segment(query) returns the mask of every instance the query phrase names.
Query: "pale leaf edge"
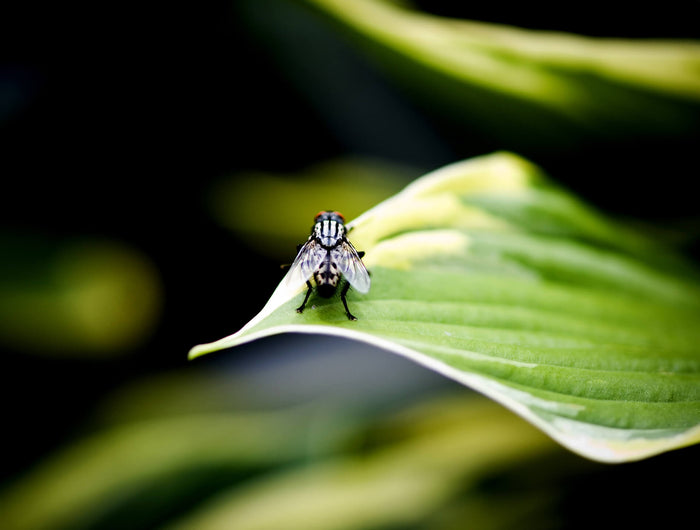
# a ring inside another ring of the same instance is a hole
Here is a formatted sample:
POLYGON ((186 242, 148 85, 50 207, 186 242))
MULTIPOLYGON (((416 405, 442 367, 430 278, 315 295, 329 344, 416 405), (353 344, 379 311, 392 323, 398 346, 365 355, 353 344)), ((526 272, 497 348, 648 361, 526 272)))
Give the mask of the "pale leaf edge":
POLYGON ((204 354, 251 342, 266 337, 286 333, 320 334, 360 341, 406 358, 439 374, 456 381, 480 393, 507 408, 541 430, 557 442, 574 453, 589 459, 606 463, 617 463, 641 460, 667 451, 684 447, 700 442, 700 425, 683 430, 661 429, 625 429, 603 426, 561 417, 557 417, 550 421, 533 412, 524 402, 527 401, 544 409, 568 408, 575 405, 550 402, 507 386, 483 376, 458 370, 413 349, 367 333, 337 328, 332 326, 293 324, 276 326, 249 333, 249 329, 269 314, 264 310, 239 332, 214 342, 194 347, 189 354, 192 359, 204 354))

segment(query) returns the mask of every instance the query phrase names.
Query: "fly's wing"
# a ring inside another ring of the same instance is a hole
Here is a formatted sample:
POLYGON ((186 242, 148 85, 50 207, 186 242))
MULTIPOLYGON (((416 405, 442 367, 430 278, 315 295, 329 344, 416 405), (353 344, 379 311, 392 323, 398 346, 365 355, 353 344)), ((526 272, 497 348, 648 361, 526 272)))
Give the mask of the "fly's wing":
POLYGON ((350 242, 345 240, 331 251, 331 260, 336 263, 340 271, 352 286, 355 289, 361 293, 367 293, 370 288, 370 276, 358 253, 350 242))
POLYGON ((300 249, 286 276, 286 284, 294 287, 301 286, 309 279, 318 268, 326 255, 327 251, 313 239, 309 239, 300 249))

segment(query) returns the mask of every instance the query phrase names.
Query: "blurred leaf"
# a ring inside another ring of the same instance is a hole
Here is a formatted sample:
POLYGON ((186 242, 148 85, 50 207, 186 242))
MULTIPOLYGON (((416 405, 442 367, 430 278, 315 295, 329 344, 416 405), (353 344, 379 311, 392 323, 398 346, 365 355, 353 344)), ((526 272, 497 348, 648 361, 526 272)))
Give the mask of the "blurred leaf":
POLYGON ((160 310, 160 279, 151 262, 132 248, 104 240, 76 240, 57 242, 35 237, 4 234, 0 240, 5 256, 0 272, 0 340, 20 350, 43 354, 75 356, 93 356, 112 355, 124 352, 143 341, 153 329, 160 310))
POLYGON ((225 226, 233 230, 249 245, 261 253, 283 262, 293 257, 295 246, 301 242, 299 235, 309 230, 308 211, 319 211, 327 208, 331 202, 346 215, 355 216, 380 201, 394 194, 419 174, 418 170, 373 160, 347 159, 321 163, 295 175, 274 174, 259 172, 238 174, 228 179, 223 179, 212 189, 210 203, 217 219, 225 226))
POLYGON ((117 426, 79 441, 59 452, 0 496, 0 519, 4 528, 33 530, 63 528, 106 528, 109 520, 109 528, 153 528, 150 524, 182 509, 181 502, 192 502, 223 485, 230 486, 248 475, 327 450, 338 440, 327 438, 325 447, 314 443, 312 452, 308 443, 310 426, 315 420, 307 409, 275 412, 224 414, 194 414, 154 419, 117 426), (142 514, 134 511, 146 496, 142 514))
POLYGON ((345 31, 364 52, 405 89, 444 114, 463 123, 478 123, 480 127, 502 141, 508 139, 520 142, 567 144, 593 135, 608 138, 620 135, 661 135, 696 130, 700 113, 700 43, 689 41, 635 40, 591 38, 561 33, 526 30, 500 25, 430 16, 405 7, 397 2, 377 0, 306 0, 305 4, 345 31))
MULTIPOLYGON (((424 518, 465 488, 474 495, 479 479, 501 471, 511 463, 558 453, 556 446, 543 435, 500 407, 472 395, 443 398, 374 418, 356 416, 352 410, 339 408, 330 422, 327 412, 319 415, 316 405, 273 411, 190 414, 134 422, 111 427, 76 442, 52 456, 0 494, 0 517, 4 528, 19 530, 113 528, 153 528, 171 522, 185 528, 258 528, 257 524, 288 519, 285 528, 308 528, 303 523, 333 516, 345 528, 365 528, 367 522, 397 522, 424 518), (364 511, 356 508, 374 498, 364 511)), ((551 510, 551 498, 544 505, 551 510)))
MULTIPOLYGON (((238 488, 220 493, 202 508, 171 527, 178 529, 222 530, 230 528, 243 529, 325 529, 409 528, 437 515, 455 497, 475 497, 482 479, 496 474, 516 462, 527 461, 542 455, 552 456, 558 453, 546 438, 502 409, 498 409, 481 399, 452 398, 439 400, 405 411, 403 417, 383 422, 379 428, 393 433, 392 443, 380 446, 366 454, 341 457, 259 478, 238 488)), ((540 510, 526 512, 501 498, 492 505, 477 506, 459 517, 460 528, 467 522, 491 518, 491 528, 501 527, 489 513, 510 506, 512 518, 526 515, 533 524, 538 524, 547 510, 553 511, 554 498, 539 498, 540 510)))
POLYGON ((372 272, 372 289, 366 296, 350 292, 349 305, 359 321, 348 321, 339 299, 312 298, 302 316, 294 311, 304 297, 301 291, 282 282, 260 314, 235 335, 192 349, 191 358, 270 335, 287 332, 322 333, 361 340, 400 354, 473 388, 507 406, 577 453, 602 461, 633 460, 700 441, 700 327, 700 284, 696 273, 668 248, 608 219, 551 184, 537 168, 514 155, 503 153, 451 165, 419 179, 400 193, 362 215, 351 224, 354 246, 367 252, 365 261, 372 272))

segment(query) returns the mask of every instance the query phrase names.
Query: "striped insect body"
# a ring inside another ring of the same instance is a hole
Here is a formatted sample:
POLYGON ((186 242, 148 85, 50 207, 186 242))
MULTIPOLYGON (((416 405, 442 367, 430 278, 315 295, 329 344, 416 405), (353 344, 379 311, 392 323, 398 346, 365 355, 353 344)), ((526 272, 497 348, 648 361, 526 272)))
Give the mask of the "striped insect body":
POLYGON ((350 286, 363 294, 370 290, 370 276, 361 259, 365 252, 358 252, 346 237, 347 231, 342 214, 335 211, 323 211, 316 214, 309 239, 301 246, 286 278, 288 283, 295 286, 306 283, 307 291, 303 302, 297 310, 300 314, 304 309, 313 289, 312 277, 316 286, 316 293, 322 297, 329 298, 335 293, 339 285, 343 284, 340 296, 349 319, 357 320, 348 309, 346 296, 350 286))

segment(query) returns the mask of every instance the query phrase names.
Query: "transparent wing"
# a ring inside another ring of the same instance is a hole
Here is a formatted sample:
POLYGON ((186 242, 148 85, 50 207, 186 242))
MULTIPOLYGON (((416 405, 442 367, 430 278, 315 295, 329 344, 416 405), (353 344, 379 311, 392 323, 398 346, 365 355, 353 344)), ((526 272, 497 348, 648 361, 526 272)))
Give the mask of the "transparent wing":
POLYGON ((313 239, 309 239, 300 249, 285 278, 286 283, 290 286, 296 287, 304 284, 313 274, 316 271, 326 255, 327 251, 313 239))
POLYGON ((344 241, 331 251, 331 260, 336 263, 340 271, 349 282, 353 288, 362 293, 367 293, 370 288, 370 277, 368 272, 356 250, 349 241, 344 241))

